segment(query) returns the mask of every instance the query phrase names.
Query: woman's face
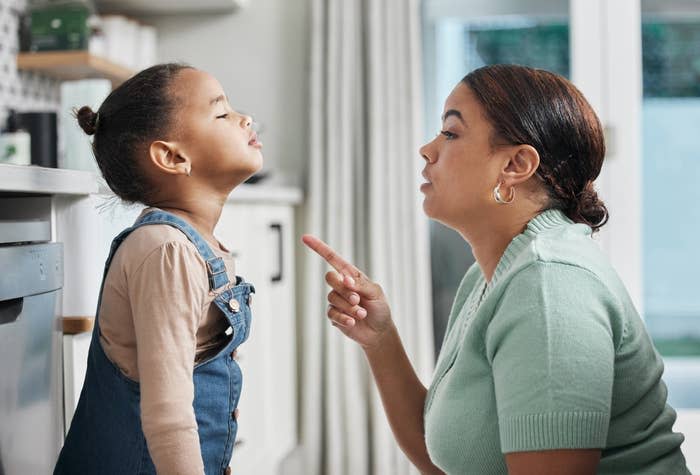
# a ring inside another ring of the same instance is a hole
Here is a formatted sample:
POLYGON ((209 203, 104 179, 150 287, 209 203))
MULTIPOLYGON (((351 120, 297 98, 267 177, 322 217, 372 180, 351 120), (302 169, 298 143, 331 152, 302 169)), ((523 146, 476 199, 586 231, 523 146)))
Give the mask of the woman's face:
POLYGON ((192 175, 218 181, 240 183, 259 170, 262 165, 261 143, 257 141, 257 135, 252 129, 252 118, 237 112, 231 107, 220 83, 208 73, 194 69, 184 69, 178 76, 173 85, 172 91, 178 98, 178 105, 174 124, 177 130, 177 141, 182 153, 192 161, 192 175))
POLYGON ((421 147, 420 152, 426 162, 423 172, 426 182, 420 186, 424 196, 423 209, 429 217, 459 230, 465 223, 488 217, 494 203, 492 191, 498 182, 504 161, 498 159, 502 154, 497 150, 492 149, 490 139, 493 128, 485 117, 481 106, 467 85, 460 82, 445 101, 442 129, 435 139, 421 147))

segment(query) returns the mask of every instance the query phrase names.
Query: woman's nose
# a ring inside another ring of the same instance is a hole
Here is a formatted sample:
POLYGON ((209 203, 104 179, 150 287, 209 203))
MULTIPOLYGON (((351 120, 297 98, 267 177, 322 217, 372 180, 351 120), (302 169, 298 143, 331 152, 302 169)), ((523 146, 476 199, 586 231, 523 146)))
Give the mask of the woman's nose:
POLYGON ((420 147, 419 152, 422 158, 428 163, 433 163, 434 161, 433 157, 434 151, 432 150, 430 146, 433 143, 431 142, 428 143, 420 147))

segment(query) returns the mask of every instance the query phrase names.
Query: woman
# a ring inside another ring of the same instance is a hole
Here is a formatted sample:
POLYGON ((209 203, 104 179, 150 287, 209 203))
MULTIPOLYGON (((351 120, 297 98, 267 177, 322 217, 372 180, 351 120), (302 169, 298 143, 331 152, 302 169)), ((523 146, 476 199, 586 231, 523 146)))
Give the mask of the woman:
POLYGON ((569 81, 552 73, 519 66, 499 65, 474 70, 459 83, 445 102, 442 133, 419 150, 425 161, 424 210, 428 216, 457 230, 471 247, 477 262, 465 274, 456 296, 432 384, 424 388, 407 358, 381 287, 312 236, 305 236, 303 241, 336 268, 325 276, 330 287, 328 317, 343 333, 360 344, 365 351, 397 441, 412 462, 424 473, 477 474, 689 474, 680 447, 684 436, 671 432, 676 413, 666 403, 666 388, 660 378, 664 367, 621 281, 590 236, 607 222, 608 213, 592 186, 600 172, 605 152, 602 128, 589 103, 569 81))

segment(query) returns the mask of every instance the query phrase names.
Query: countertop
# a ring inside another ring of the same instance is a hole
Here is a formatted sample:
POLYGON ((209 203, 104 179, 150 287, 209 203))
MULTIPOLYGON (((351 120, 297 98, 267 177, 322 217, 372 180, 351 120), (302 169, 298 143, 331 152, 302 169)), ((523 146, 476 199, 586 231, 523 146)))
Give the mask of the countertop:
MULTIPOLYGON (((0 192, 4 192, 61 195, 80 195, 103 194, 109 193, 101 178, 95 172, 48 168, 33 166, 21 166, 5 164, 0 164, 0 192)), ((235 189, 229 197, 229 201, 239 203, 271 203, 296 205, 301 203, 303 199, 302 191, 298 188, 294 187, 261 183, 253 185, 249 184, 242 184, 235 189)))

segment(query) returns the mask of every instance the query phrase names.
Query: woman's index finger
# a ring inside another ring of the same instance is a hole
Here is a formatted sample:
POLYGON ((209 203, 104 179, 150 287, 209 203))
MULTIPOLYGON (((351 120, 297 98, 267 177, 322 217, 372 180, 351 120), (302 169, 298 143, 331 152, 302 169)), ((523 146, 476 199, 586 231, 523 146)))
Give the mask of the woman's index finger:
POLYGON ((357 277, 362 273, 353 265, 345 260, 327 244, 325 242, 309 234, 302 236, 302 240, 305 245, 315 252, 333 267, 334 269, 342 274, 346 274, 357 277))

